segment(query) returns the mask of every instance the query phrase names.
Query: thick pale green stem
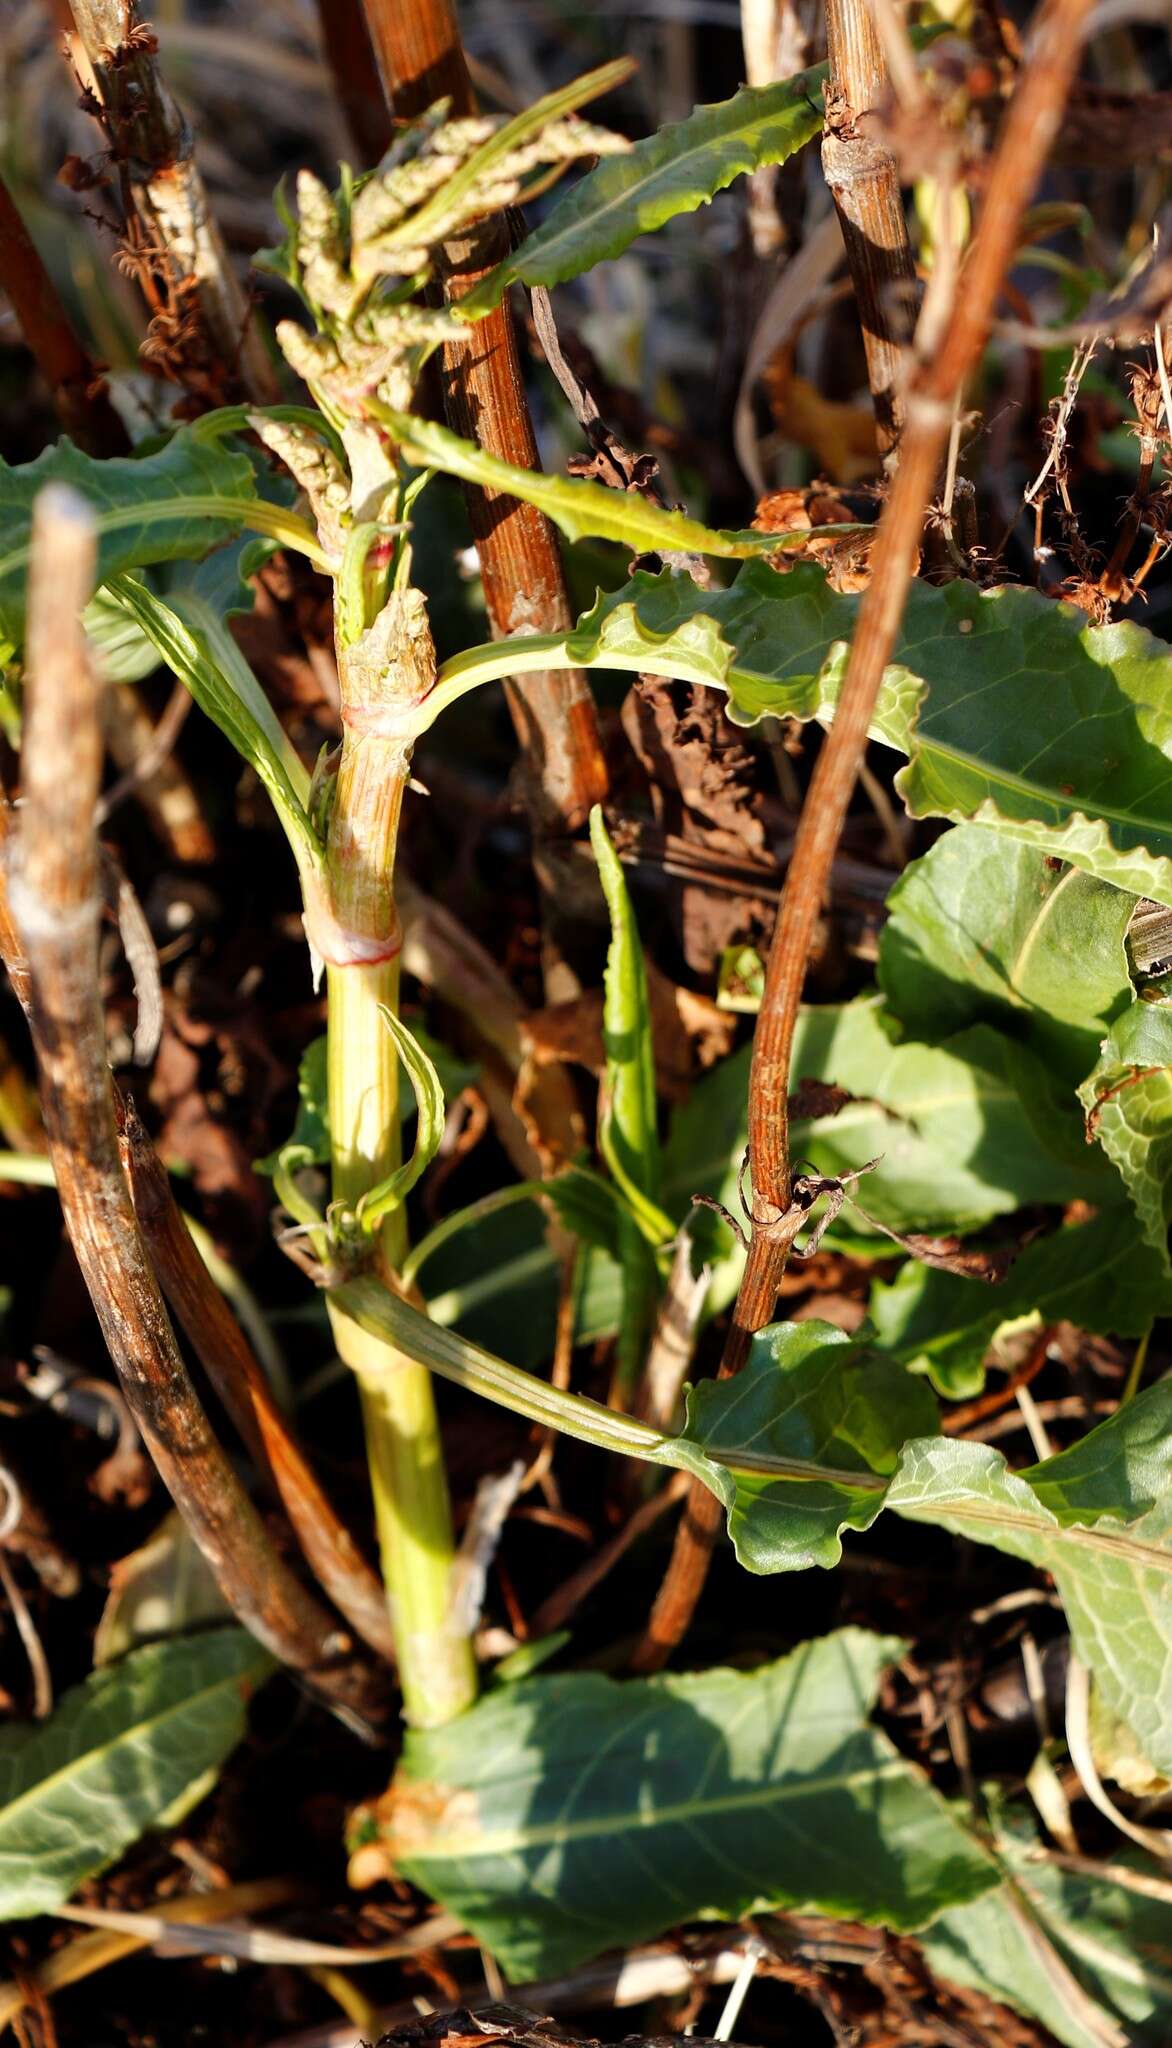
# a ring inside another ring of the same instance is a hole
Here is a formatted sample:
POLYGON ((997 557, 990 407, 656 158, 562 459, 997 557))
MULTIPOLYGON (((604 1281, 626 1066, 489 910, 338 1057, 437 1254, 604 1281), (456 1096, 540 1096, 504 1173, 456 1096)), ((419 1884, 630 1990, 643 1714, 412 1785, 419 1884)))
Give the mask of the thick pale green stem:
MULTIPOLYGON (((400 1162, 399 1061, 384 1011, 398 1011, 398 931, 393 898, 393 866, 400 809, 409 769, 409 745, 375 730, 380 712, 414 691, 411 636, 420 655, 419 616, 386 622, 403 627, 402 660, 393 660, 395 633, 386 629, 366 662, 359 646, 340 665, 347 723, 329 831, 327 903, 309 908, 310 936, 328 962, 328 1071, 335 1203, 353 1213, 362 1195, 386 1178, 400 1162)), ((338 1351, 359 1381, 384 1580, 387 1586, 406 1717, 417 1726, 438 1726, 463 1710, 476 1695, 476 1671, 471 1642, 453 1614, 453 1540, 446 1478, 430 1373, 426 1368, 342 1315, 331 1314, 338 1351)), ((384 1276, 398 1270, 406 1251, 406 1222, 401 1208, 385 1217, 372 1246, 384 1276)))

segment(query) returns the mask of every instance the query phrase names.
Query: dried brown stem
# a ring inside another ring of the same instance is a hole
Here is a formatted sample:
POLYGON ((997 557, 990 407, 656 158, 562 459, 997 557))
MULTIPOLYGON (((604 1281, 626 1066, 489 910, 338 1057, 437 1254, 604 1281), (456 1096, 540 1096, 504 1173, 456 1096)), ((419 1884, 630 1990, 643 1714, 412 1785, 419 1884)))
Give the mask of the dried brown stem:
POLYGON ((15 936, 27 962, 32 1024, 47 1138, 67 1229, 126 1400, 159 1470, 232 1608, 256 1637, 357 1726, 369 1730, 385 1713, 384 1677, 352 1658, 329 1616, 284 1565, 208 1422, 183 1363, 141 1237, 120 1162, 98 984, 99 877, 93 817, 103 759, 97 695, 80 614, 92 588, 96 552, 95 528, 88 505, 72 491, 51 485, 35 504, 29 598, 28 699, 22 760, 24 807, 8 896, 15 936))
POLYGON ((895 155, 875 130, 874 112, 881 107, 888 88, 887 68, 869 0, 825 0, 829 72, 825 93, 826 124, 822 148, 822 169, 835 202, 859 310, 880 450, 886 468, 892 467, 903 424, 903 366, 913 322, 915 276, 895 155))
MULTIPOLYGON (((754 1209, 749 1250, 720 1369, 723 1378, 740 1370, 754 1333, 770 1323, 799 1217, 790 1213, 787 1098, 791 1051, 807 960, 846 812, 855 786, 879 687, 893 650, 915 568, 924 520, 962 386, 984 348, 999 288, 1014 255, 1020 221, 1055 136, 1078 57, 1080 28, 1093 0, 1050 0, 1042 13, 991 167, 980 224, 938 347, 918 361, 911 381, 899 462, 876 533, 871 567, 834 721, 812 776, 785 881, 755 1034, 749 1096, 749 1131, 754 1209)), ((642 1671, 659 1668, 685 1633, 704 1583, 722 1511, 714 1496, 695 1485, 636 1662, 642 1671)))
POLYGON ((27 345, 47 385, 61 426, 83 449, 97 457, 125 453, 130 444, 106 386, 78 338, 60 297, 5 183, 0 178, 0 286, 9 299, 27 345))
MULTIPOLYGON (((574 830, 584 823, 592 804, 605 797, 607 782, 593 699, 582 672, 534 673, 505 687, 527 772, 527 801, 539 832, 574 830)), ((487 611, 494 636, 565 631, 573 621, 556 534, 543 513, 504 494, 473 488, 466 492, 471 527, 479 554, 487 611)), ((540 464, 522 379, 516 336, 508 305, 470 328, 468 339, 446 347, 443 359, 444 404, 449 427, 506 461, 534 470, 540 464)), ((450 0, 363 0, 372 41, 397 114, 411 118, 445 95, 457 117, 475 111, 476 102, 450 0)), ((458 299, 507 252, 507 226, 499 217, 443 254, 444 293, 458 299)))
POLYGON ((320 1585, 358 1634, 388 1662, 394 1657, 384 1591, 318 1481, 280 1408, 246 1337, 200 1257, 175 1200, 167 1173, 131 1102, 115 1103, 123 1160, 140 1229, 167 1298, 233 1424, 260 1469, 268 1472, 302 1549, 320 1585))
MULTIPOLYGON (((135 0, 70 0, 74 20, 100 96, 115 169, 123 178, 144 235, 139 248, 144 284, 159 261, 170 264, 175 288, 192 279, 208 341, 208 367, 238 384, 247 397, 264 404, 281 395, 274 366, 246 295, 233 270, 196 162, 190 128, 163 77, 153 32, 140 20, 135 0)), ((161 359, 181 375, 186 346, 181 305, 173 303, 159 310, 168 323, 160 335, 161 359)))
POLYGON ((392 139, 393 125, 361 0, 318 0, 318 16, 323 50, 333 79, 334 89, 361 164, 372 165, 379 161, 392 139))

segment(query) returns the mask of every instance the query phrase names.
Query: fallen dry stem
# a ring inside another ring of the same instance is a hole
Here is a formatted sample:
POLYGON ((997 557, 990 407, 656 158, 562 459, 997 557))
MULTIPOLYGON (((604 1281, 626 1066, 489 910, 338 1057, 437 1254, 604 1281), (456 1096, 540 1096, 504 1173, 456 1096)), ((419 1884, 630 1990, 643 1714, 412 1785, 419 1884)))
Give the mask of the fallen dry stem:
POLYGON ((49 486, 35 502, 29 590, 28 695, 22 762, 24 803, 9 896, 14 938, 23 949, 46 1134, 67 1229, 126 1400, 158 1469, 234 1612, 263 1644, 357 1726, 368 1731, 386 1714, 385 1677, 356 1660, 329 1616, 286 1568, 213 1432, 183 1364, 135 1218, 119 1155, 98 982, 99 878, 93 817, 103 762, 97 692, 80 615, 92 589, 96 553, 95 522, 84 500, 63 486, 49 486))
MULTIPOLYGON (((787 1101, 793 1037, 814 929, 826 895, 834 856, 862 760, 879 687, 893 651, 917 561, 921 534, 958 398, 986 343, 998 293, 1016 249, 1020 222, 1053 142, 1078 59, 1081 27, 1093 0, 1052 0, 1042 11, 990 171, 980 223, 937 351, 914 367, 898 466, 877 529, 870 570, 833 725, 816 763, 798 827, 771 947, 754 1041, 749 1096, 749 1133, 753 1210, 749 1252, 720 1367, 721 1378, 738 1372, 746 1359, 753 1334, 771 1322, 794 1236, 802 1219, 791 1215, 787 1101)), ((705 1579, 722 1511, 715 1497, 697 1484, 690 1494, 670 1562, 634 1662, 638 1670, 658 1669, 686 1631, 705 1579)))

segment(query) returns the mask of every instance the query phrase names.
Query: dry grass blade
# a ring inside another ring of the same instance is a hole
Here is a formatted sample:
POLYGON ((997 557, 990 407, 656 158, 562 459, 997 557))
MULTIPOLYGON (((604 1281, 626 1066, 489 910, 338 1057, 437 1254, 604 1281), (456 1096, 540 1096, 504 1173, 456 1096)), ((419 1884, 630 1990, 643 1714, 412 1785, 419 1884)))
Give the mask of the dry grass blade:
POLYGON ((28 693, 22 761, 24 805, 8 899, 16 942, 23 947, 46 1133, 67 1228, 125 1397, 156 1464, 234 1611, 260 1641, 362 1729, 369 1730, 387 1711, 383 1677, 354 1659, 329 1617, 285 1567, 208 1422, 180 1356, 137 1224, 120 1162, 98 984, 99 869, 93 817, 103 759, 97 693, 80 615, 92 588, 96 549, 94 521, 86 502, 65 487, 49 486, 35 502, 29 600, 28 693))
POLYGON ((463 1932, 461 1924, 450 1916, 438 1915, 397 1940, 368 1947, 327 1944, 245 1924, 217 1920, 214 1924, 182 1923, 160 1913, 123 1911, 68 1905, 60 1908, 58 1916, 84 1925, 132 1937, 139 1946, 164 1942, 171 1953, 227 1955, 260 1964, 310 1967, 329 1965, 351 1967, 397 1960, 438 1946, 463 1932))
MULTIPOLYGON (((0 2029, 11 2024, 29 2003, 33 1989, 44 1997, 80 1981, 150 1945, 150 1937, 140 1932, 118 1931, 105 1927, 77 1938, 45 1957, 26 1984, 0 1983, 0 2029)), ((293 1880, 280 1876, 232 1886, 207 1894, 188 1896, 163 1903, 151 1917, 167 1927, 217 1921, 223 1916, 263 1911, 282 1906, 298 1895, 299 1885, 293 1880)))

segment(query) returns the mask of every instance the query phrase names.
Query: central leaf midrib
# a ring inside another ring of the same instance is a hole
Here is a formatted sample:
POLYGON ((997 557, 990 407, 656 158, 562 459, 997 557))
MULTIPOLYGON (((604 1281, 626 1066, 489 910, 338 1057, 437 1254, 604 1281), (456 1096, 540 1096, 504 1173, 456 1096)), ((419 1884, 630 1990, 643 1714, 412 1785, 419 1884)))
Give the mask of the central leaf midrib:
POLYGON ((657 1807, 646 1812, 627 1810, 573 1821, 555 1820, 528 1829, 501 1829, 478 1836, 445 1836, 415 1854, 400 1851, 399 1860, 404 1868, 414 1864, 422 1867, 437 1861, 521 1853, 532 1849, 618 1835, 625 1832, 645 1832, 653 1828, 746 1811, 870 1783, 883 1778, 905 1776, 908 1766, 897 1756, 854 1771, 790 1781, 776 1781, 754 1788, 749 1781, 739 1784, 733 1794, 657 1807))

